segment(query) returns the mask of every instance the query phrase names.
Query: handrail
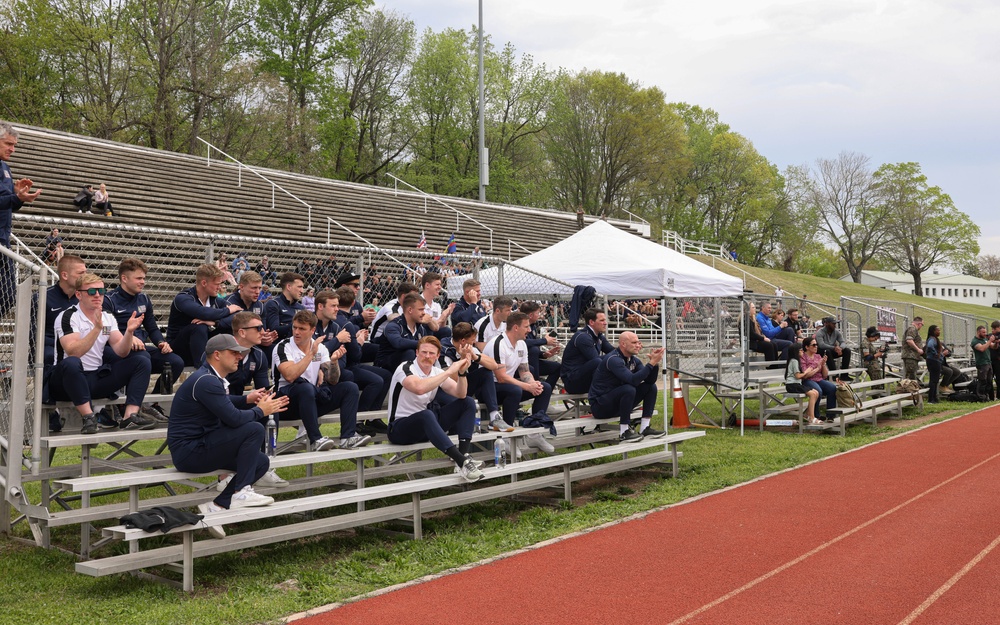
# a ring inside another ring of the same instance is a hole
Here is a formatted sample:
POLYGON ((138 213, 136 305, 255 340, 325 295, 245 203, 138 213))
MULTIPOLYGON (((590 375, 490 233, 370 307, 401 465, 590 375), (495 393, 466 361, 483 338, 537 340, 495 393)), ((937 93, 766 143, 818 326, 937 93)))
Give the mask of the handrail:
POLYGON ((685 254, 699 254, 713 256, 717 256, 723 258, 730 258, 721 244, 687 240, 674 231, 664 230, 661 236, 662 244, 665 246, 685 254))
POLYGON ((25 252, 38 262, 38 266, 46 268, 50 274, 58 280, 59 276, 56 270, 55 270, 45 262, 16 235, 11 233, 10 237, 12 241, 16 242, 25 252))
POLYGON ((715 268, 715 263, 717 259, 724 264, 742 273, 744 284, 744 288, 746 288, 748 276, 759 282, 760 282, 776 290, 778 289, 778 286, 754 275, 749 273, 737 265, 720 256, 711 256, 712 262, 712 267, 715 268))
POLYGON ((401 183, 412 189, 424 197, 425 201, 425 213, 426 211, 426 200, 429 198, 448 209, 456 213, 456 233, 460 228, 460 221, 459 217, 462 216, 488 230, 490 234, 490 250, 494 250, 493 239, 494 229, 481 222, 461 211, 449 205, 435 196, 427 193, 407 182, 391 174, 386 174, 394 180, 394 191, 398 196, 398 190, 397 183, 401 183))
POLYGON ((532 251, 519 244, 508 238, 508 260, 511 260, 512 256, 511 245, 515 246, 519 248, 529 254, 532 251))
POLYGON ((327 246, 331 245, 331 238, 330 225, 331 223, 336 225, 353 236, 359 239, 365 243, 371 248, 376 250, 383 254, 401 266, 408 269, 410 266, 389 253, 384 249, 370 241, 334 219, 330 217, 326 217, 327 223, 327 246))
POLYGON ((627 210, 627 209, 622 208, 618 209, 624 212, 629 215, 629 223, 631 223, 633 217, 639 222, 643 223, 647 226, 651 226, 650 222, 639 216, 627 210))
POLYGON ((311 232, 311 205, 258 172, 254 168, 244 164, 238 160, 200 137, 196 137, 197 140, 203 142, 207 147, 206 156, 207 162, 207 166, 210 166, 210 154, 213 149, 238 165, 238 186, 242 187, 242 177, 241 173, 243 168, 247 169, 262 180, 270 184, 272 188, 272 211, 275 207, 275 189, 281 190, 285 194, 305 206, 308 210, 308 215, 307 232, 311 232))

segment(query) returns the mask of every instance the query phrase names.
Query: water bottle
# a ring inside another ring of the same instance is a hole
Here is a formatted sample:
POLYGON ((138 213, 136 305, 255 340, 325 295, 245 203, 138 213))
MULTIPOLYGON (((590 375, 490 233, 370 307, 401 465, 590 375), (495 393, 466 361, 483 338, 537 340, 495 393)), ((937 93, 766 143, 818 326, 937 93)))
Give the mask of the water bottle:
POLYGON ((269 415, 266 427, 267 443, 267 455, 270 457, 274 457, 276 452, 277 430, 277 424, 273 414, 269 415))
POLYGON ((475 414, 474 422, 474 426, 473 433, 481 433, 481 416, 479 411, 477 410, 475 414))
POLYGON ((502 469, 506 467, 507 456, 506 447, 502 436, 497 436, 497 437, 494 443, 494 459, 496 467, 502 469))

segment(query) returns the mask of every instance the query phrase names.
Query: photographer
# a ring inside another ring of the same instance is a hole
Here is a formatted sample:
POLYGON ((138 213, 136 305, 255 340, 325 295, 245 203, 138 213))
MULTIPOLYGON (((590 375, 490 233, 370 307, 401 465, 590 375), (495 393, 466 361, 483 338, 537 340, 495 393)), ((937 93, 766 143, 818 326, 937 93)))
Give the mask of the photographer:
POLYGON ((996 336, 988 334, 985 326, 977 326, 976 337, 969 343, 974 351, 975 363, 977 370, 977 377, 978 393, 985 396, 990 400, 995 400, 993 385, 993 373, 989 350, 998 349, 998 341, 996 336))
POLYGON ((1000 320, 994 320, 991 324, 992 335, 995 341, 996 347, 989 350, 993 375, 996 382, 996 387, 1000 393, 1000 320))

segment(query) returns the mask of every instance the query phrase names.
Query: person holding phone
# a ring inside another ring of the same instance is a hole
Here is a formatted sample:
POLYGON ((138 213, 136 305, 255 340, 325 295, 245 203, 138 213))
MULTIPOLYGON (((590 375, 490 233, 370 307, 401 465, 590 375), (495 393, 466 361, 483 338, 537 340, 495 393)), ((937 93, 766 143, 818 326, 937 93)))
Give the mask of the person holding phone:
POLYGON ((814 337, 808 337, 802 341, 802 354, 800 360, 800 370, 802 374, 801 381, 804 388, 817 390, 821 397, 826 397, 826 413, 836 408, 836 385, 827 379, 829 373, 827 365, 827 357, 818 353, 818 343, 814 337))

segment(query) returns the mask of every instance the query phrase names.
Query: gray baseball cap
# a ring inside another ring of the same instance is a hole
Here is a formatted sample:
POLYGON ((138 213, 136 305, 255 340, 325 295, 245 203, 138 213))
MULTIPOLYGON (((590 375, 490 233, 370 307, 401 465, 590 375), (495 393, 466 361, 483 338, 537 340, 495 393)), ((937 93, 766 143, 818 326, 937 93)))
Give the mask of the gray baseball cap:
POLYGON ((207 356, 217 351, 234 351, 242 354, 247 352, 252 348, 241 346, 232 335, 226 334, 218 334, 207 341, 205 352, 207 356))

